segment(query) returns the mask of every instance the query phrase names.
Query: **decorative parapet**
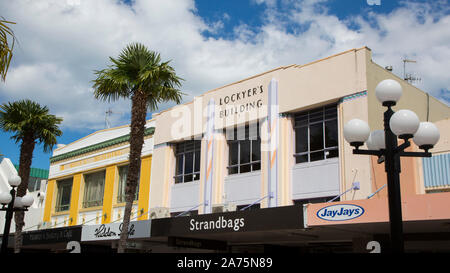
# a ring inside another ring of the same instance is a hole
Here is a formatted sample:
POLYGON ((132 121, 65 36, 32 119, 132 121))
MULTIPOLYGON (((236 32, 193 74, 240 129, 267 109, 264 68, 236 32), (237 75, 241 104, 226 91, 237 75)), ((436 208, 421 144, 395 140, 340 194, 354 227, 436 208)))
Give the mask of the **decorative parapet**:
MULTIPOLYGON (((96 150, 103 149, 107 147, 130 141, 129 140, 130 136, 129 134, 108 140, 85 147, 72 151, 66 153, 51 157, 50 159, 50 163, 54 163, 65 159, 77 156, 83 154, 91 152, 96 150)), ((146 128, 144 132, 144 136, 146 136, 154 134, 155 128, 153 127, 149 127, 151 128, 146 128)))

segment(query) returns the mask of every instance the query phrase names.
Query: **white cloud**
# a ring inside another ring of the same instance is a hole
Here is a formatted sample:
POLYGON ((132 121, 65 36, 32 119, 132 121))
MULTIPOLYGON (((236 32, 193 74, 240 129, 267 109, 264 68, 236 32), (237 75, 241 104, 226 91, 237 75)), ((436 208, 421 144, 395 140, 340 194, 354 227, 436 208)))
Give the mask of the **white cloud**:
MULTIPOLYGON (((116 102, 112 106, 95 100, 92 95, 93 70, 102 69, 109 64, 109 56, 115 57, 127 43, 138 41, 161 53, 162 59, 170 59, 178 74, 185 79, 182 90, 189 95, 184 99, 189 100, 194 96, 223 85, 280 66, 294 63, 302 64, 346 50, 366 45, 372 49, 374 61, 383 66, 393 64, 396 73, 402 75, 401 57, 406 56, 417 59, 418 63, 410 66, 423 80, 418 86, 434 95, 446 96, 441 90, 450 90, 450 81, 448 77, 450 50, 450 15, 437 4, 407 4, 389 14, 369 14, 367 18, 358 16, 344 21, 329 13, 325 7, 326 1, 281 1, 292 8, 278 8, 275 1, 254 0, 256 4, 266 4, 265 23, 257 28, 250 27, 243 22, 234 29, 235 39, 206 38, 201 34, 207 31, 218 34, 223 30, 223 21, 238 19, 225 14, 221 21, 207 23, 195 13, 195 3, 191 0, 153 1, 135 0, 131 6, 116 1, 98 0, 38 0, 1 1, 0 10, 5 18, 17 22, 14 29, 20 44, 15 50, 14 60, 5 84, 0 84, 0 98, 7 100, 30 98, 49 106, 52 112, 64 117, 64 126, 74 129, 81 128, 101 129, 104 125, 105 112, 109 107, 118 112, 129 112, 130 103, 125 101, 116 102)), ((112 115, 113 125, 129 123, 125 115, 112 115)), ((163 104, 162 109, 171 104, 163 104)))

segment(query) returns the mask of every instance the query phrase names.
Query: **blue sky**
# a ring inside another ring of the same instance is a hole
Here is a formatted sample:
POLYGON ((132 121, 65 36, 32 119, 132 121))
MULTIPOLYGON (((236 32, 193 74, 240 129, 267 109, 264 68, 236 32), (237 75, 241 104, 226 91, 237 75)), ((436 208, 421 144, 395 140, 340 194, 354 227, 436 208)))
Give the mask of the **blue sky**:
MULTIPOLYGON (((280 66, 294 63, 302 64, 350 49, 366 46, 372 49, 374 61, 383 66, 393 65, 395 74, 403 75, 401 57, 413 58, 419 62, 407 68, 415 75, 423 79, 416 85, 449 104, 450 80, 448 76, 450 53, 450 6, 448 1, 325 0, 169 0, 165 1, 51 0, 29 1, 19 0, 15 1, 0 1, 0 16, 18 23, 12 27, 19 41, 6 83, 0 83, 0 103, 27 98, 48 106, 53 114, 64 118, 62 129, 64 133, 57 142, 67 144, 105 127, 105 113, 110 107, 115 113, 109 118, 113 127, 130 123, 130 104, 126 101, 118 101, 110 104, 94 100, 92 94, 93 70, 104 68, 108 63, 108 56, 116 56, 127 43, 138 41, 161 53, 163 59, 170 60, 180 76, 185 79, 182 90, 188 95, 183 99, 188 102, 194 96, 223 85, 280 66)), ((0 152, 11 159, 16 164, 19 160, 19 146, 9 139, 11 134, 0 132, 0 152)), ((50 154, 43 153, 41 146, 36 145, 32 167, 48 168, 50 154)), ((173 105, 165 104, 160 106, 161 110, 173 105)))

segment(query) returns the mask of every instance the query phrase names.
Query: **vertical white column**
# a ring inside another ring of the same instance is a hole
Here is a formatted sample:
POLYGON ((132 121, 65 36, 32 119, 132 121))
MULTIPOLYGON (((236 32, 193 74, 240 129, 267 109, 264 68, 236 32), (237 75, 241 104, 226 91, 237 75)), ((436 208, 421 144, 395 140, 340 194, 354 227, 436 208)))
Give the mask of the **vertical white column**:
POLYGON ((276 207, 278 203, 278 157, 279 129, 279 117, 278 94, 278 82, 276 79, 272 78, 269 85, 268 96, 268 114, 267 118, 268 124, 267 128, 268 130, 268 139, 269 143, 268 148, 268 164, 267 168, 268 172, 268 207, 276 207))
POLYGON ((204 182, 205 180, 204 187, 204 194, 203 213, 212 213, 212 192, 213 174, 214 140, 214 136, 215 128, 214 130, 215 108, 215 104, 212 98, 208 103, 207 109, 207 113, 206 130, 204 138, 206 139, 205 159, 206 161, 205 167, 204 182))

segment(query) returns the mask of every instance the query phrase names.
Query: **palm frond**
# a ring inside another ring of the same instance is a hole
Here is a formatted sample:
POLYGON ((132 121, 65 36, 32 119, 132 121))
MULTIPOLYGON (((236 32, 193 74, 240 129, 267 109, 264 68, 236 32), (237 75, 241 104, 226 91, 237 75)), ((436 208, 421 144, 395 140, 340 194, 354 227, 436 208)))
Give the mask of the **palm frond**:
POLYGON ((27 136, 44 145, 44 152, 50 151, 56 143, 56 137, 61 136, 63 132, 58 128, 63 119, 50 114, 47 106, 42 106, 39 104, 30 100, 22 100, 14 102, 8 102, 0 105, 0 128, 4 131, 14 133, 11 137, 17 143, 23 140, 27 136))
POLYGON ((16 23, 4 20, 0 20, 0 77, 2 81, 6 81, 6 75, 8 71, 9 67, 13 54, 13 50, 16 38, 13 31, 11 29, 7 24, 14 24, 16 23), (8 35, 12 38, 11 46, 8 42, 8 35))
POLYGON ((106 101, 114 101, 120 98, 131 98, 134 92, 138 90, 146 94, 148 107, 152 110, 158 109, 158 103, 172 101, 180 103, 184 94, 179 90, 183 79, 177 76, 174 69, 169 65, 170 61, 162 62, 160 54, 150 50, 140 43, 131 43, 122 50, 117 58, 110 57, 111 65, 106 69, 94 72, 98 77, 93 81, 94 97, 106 101))

